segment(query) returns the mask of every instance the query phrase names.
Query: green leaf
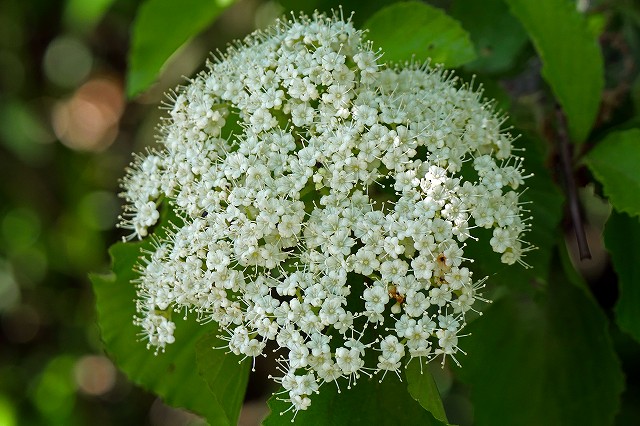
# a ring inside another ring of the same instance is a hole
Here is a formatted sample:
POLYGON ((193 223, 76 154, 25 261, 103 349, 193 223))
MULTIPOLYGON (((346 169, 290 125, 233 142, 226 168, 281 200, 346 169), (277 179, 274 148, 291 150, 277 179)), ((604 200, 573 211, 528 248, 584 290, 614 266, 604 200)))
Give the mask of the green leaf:
MULTIPOLYGON (((311 405, 307 410, 298 412, 295 418, 295 424, 305 426, 368 426, 372 425, 381 426, 415 426, 443 425, 419 405, 411 396, 407 390, 407 385, 399 380, 395 374, 389 372, 381 384, 378 376, 370 378, 362 375, 357 384, 349 389, 344 381, 341 382, 341 393, 338 393, 334 383, 325 383, 320 389, 320 393, 311 396, 311 405)), ((267 403, 272 411, 262 424, 266 426, 289 425, 293 416, 292 411, 280 414, 290 408, 290 403, 281 401, 286 394, 272 396, 267 403)))
POLYGON ((470 324, 466 330, 472 334, 459 342, 469 355, 462 360, 463 365, 457 376, 471 386, 476 426, 502 424, 514 426, 563 425, 597 426, 611 424, 619 405, 619 397, 623 388, 623 375, 609 335, 607 318, 584 289, 569 282, 556 264, 548 288, 534 297, 521 292, 514 292, 494 303, 484 316, 470 324))
POLYGON ((147 0, 139 8, 133 27, 132 41, 129 53, 129 67, 127 77, 127 94, 130 98, 147 89, 155 80, 167 60, 182 45, 205 28, 227 7, 232 4, 234 0, 147 0))
MULTIPOLYGON (((250 360, 246 359, 239 364, 240 358, 219 348, 225 343, 218 337, 218 331, 208 334, 199 340, 196 346, 196 358, 199 373, 208 385, 211 391, 218 399, 227 416, 230 425, 236 425, 243 403, 249 377, 250 367, 250 360)), ((212 426, 217 424, 211 421, 212 426)))
POLYGON ((604 83, 603 57, 595 35, 590 31, 586 18, 577 11, 575 2, 568 0, 505 0, 509 5, 512 12, 520 21, 527 31, 543 63, 542 75, 550 86, 554 94, 567 116, 569 131, 575 142, 583 142, 589 134, 598 112, 604 83))
MULTIPOLYGON (((132 281, 138 276, 134 270, 143 250, 151 250, 151 242, 147 238, 144 242, 115 244, 109 251, 113 260, 112 275, 91 275, 96 299, 98 322, 107 353, 130 380, 162 397, 165 402, 176 407, 182 407, 204 416, 213 425, 235 425, 239 414, 239 401, 243 398, 249 366, 247 362, 238 365, 239 358, 225 354, 223 350, 204 350, 209 346, 223 347, 224 341, 215 338, 216 328, 214 324, 203 326, 193 318, 183 319, 181 314, 174 314, 172 319, 176 324, 175 343, 166 346, 166 352, 155 355, 153 349, 147 349, 146 343, 140 340, 140 328, 134 325, 136 289, 132 281), (222 367, 207 372, 208 367, 218 364, 222 367), (202 373, 202 378, 198 371, 196 361, 202 373)), ((162 234, 165 229, 162 225, 155 235, 162 234)))
POLYGON ((598 180, 602 183, 605 194, 616 210, 633 215, 640 215, 640 174, 639 170, 640 162, 640 129, 629 130, 611 133, 603 140, 599 142, 596 146, 585 158, 586 164, 598 180))
POLYGON ((615 269, 618 275, 619 285, 619 298, 615 308, 617 322, 622 330, 626 331, 640 342, 640 262, 640 221, 625 214, 613 211, 606 225, 604 233, 606 247, 610 254, 615 269))
POLYGON ((528 37, 522 26, 509 11, 504 0, 455 0, 450 12, 453 17, 459 20, 464 28, 468 31, 478 53, 478 58, 474 61, 467 64, 466 68, 476 71, 491 73, 498 73, 506 71, 513 67, 518 56, 528 42, 528 37))
POLYGON ((447 418, 439 391, 437 387, 434 379, 427 366, 423 364, 421 360, 413 360, 407 365, 405 373, 407 380, 409 393, 415 400, 419 402, 422 407, 428 411, 438 420, 445 424, 449 424, 447 418))
POLYGON ((367 37, 374 41, 375 47, 381 48, 384 53, 383 60, 393 62, 402 62, 414 59, 420 62, 431 58, 432 63, 443 64, 447 67, 457 67, 473 60, 476 56, 467 32, 460 26, 459 22, 447 15, 441 10, 423 3, 415 2, 409 2, 397 3, 382 9, 372 16, 363 26, 369 30, 367 37))

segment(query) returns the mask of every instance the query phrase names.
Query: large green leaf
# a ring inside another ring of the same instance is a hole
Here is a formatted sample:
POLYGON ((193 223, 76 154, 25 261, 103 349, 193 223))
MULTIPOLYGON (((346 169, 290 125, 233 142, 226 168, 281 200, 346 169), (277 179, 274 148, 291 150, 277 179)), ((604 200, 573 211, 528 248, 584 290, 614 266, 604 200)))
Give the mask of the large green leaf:
POLYGON ((528 42, 528 37, 521 25, 509 11, 504 0, 455 0, 450 12, 453 17, 459 20, 464 28, 469 32, 471 39, 475 45, 479 57, 465 66, 470 70, 493 73, 504 72, 513 67, 518 56, 528 42))
POLYGON ((619 404, 619 397, 623 387, 623 376, 610 339, 607 318, 584 289, 570 282, 556 264, 546 289, 533 296, 520 292, 514 292, 493 304, 483 317, 469 325, 467 331, 472 334, 461 341, 468 354, 458 376, 471 387, 476 422, 477 426, 501 424, 513 426, 590 426, 611 425, 619 404))
POLYGON ((640 341, 640 222, 637 218, 613 211, 606 225, 605 232, 605 244, 611 256, 614 267, 618 275, 619 285, 619 298, 615 309, 617 322, 621 328, 633 336, 636 340, 640 341))
POLYGON ((612 205, 619 211, 634 215, 640 215, 640 129, 629 130, 611 133, 603 140, 586 156, 585 160, 589 168, 598 180, 602 183, 604 191, 612 205))
POLYGON ((375 14, 363 26, 369 30, 367 37, 374 41, 374 46, 381 48, 384 53, 383 60, 397 63, 412 60, 424 61, 430 58, 433 63, 443 64, 447 67, 456 67, 471 61, 476 57, 473 46, 466 31, 460 26, 459 22, 447 15, 441 10, 423 3, 414 1, 394 4, 382 9, 375 14))
MULTIPOLYGON (((389 373, 381 383, 379 376, 372 377, 362 376, 356 385, 348 389, 345 382, 341 382, 341 393, 338 393, 334 383, 326 383, 320 389, 320 393, 311 397, 312 402, 309 409, 298 412, 295 418, 295 424, 305 426, 368 426, 372 425, 381 426, 424 426, 443 425, 417 403, 408 392, 406 383, 401 382, 395 374, 389 373)), ((293 416, 292 411, 280 415, 290 407, 289 403, 281 401, 282 395, 273 395, 268 402, 271 412, 262 424, 266 426, 289 425, 293 416)))
POLYGON ((518 18, 527 31, 543 63, 542 73, 558 101, 563 108, 567 117, 570 134, 576 142, 583 142, 589 134, 598 112, 604 83, 604 71, 602 54, 595 36, 588 28, 587 20, 577 11, 575 2, 568 0, 505 0, 509 5, 513 14, 518 18))
POLYGON ((435 381, 427 365, 421 365, 421 360, 417 359, 413 359, 406 367, 405 375, 407 379, 409 393, 415 400, 419 402, 422 407, 427 410, 438 420, 448 425, 448 422, 440 394, 435 381))
POLYGON ((215 323, 204 327, 193 318, 183 319, 181 314, 174 314, 173 320, 176 324, 175 343, 166 346, 166 352, 155 355, 153 349, 147 349, 145 342, 140 340, 140 330, 134 323, 136 290, 131 281, 137 277, 134 268, 141 255, 141 250, 150 250, 151 244, 148 239, 144 242, 115 244, 110 251, 113 261, 113 273, 109 275, 91 275, 96 299, 98 322, 106 350, 119 368, 135 383, 157 394, 171 405, 188 409, 204 416, 213 425, 232 425, 236 424, 245 390, 249 366, 247 362, 239 363, 239 358, 220 350, 206 349, 213 346, 222 347, 224 342, 216 337, 215 323), (220 365, 220 368, 208 370, 210 366, 220 365))
POLYGON ((132 97, 148 88, 156 78, 168 58, 182 45, 192 37, 200 32, 208 25, 228 6, 235 0, 147 0, 139 8, 133 27, 131 46, 129 53, 129 67, 127 77, 127 96, 132 97))

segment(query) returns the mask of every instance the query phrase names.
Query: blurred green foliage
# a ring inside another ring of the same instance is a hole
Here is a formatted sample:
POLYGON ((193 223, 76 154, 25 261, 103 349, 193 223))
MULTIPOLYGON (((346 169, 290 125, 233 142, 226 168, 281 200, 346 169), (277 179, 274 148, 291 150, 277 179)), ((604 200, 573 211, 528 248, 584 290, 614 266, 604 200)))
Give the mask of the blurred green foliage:
MULTIPOLYGON (((341 4, 346 15, 355 10, 354 22, 360 26, 390 0, 372 2, 316 0, 310 2, 241 0, 224 12, 209 28, 181 48, 164 67, 156 84, 132 101, 125 101, 125 79, 131 31, 139 3, 126 0, 5 0, 0 3, 0 187, 0 426, 35 425, 197 424, 198 418, 167 408, 153 396, 131 384, 103 353, 94 307, 94 297, 86 274, 108 269, 107 247, 122 237, 114 227, 119 212, 118 181, 133 151, 140 151, 152 141, 164 92, 182 81, 181 75, 190 75, 202 65, 207 54, 289 10, 330 10, 341 4)), ((505 2, 492 0, 476 13, 480 3, 467 0, 440 0, 427 3, 443 8, 469 32, 479 58, 460 69, 462 75, 479 72, 488 94, 500 93, 515 126, 539 142, 541 155, 550 174, 559 175, 552 128, 556 125, 552 97, 540 74, 540 62, 522 27, 512 17, 505 2)), ((585 8, 590 28, 598 37, 604 56, 605 86, 593 133, 581 149, 588 150, 607 132, 637 126, 640 121, 638 65, 640 61, 640 5, 633 0, 605 1, 577 1, 585 8)), ((578 271, 585 277, 596 305, 613 321, 618 291, 614 270, 600 244, 603 221, 591 220, 586 225, 592 239, 593 262, 576 263, 578 271)), ((611 334, 627 380, 616 423, 621 426, 636 424, 640 416, 640 345, 610 322, 611 334)), ((464 425, 473 424, 469 389, 444 369, 435 373, 450 421, 464 425)), ((596 217, 597 195, 603 191, 598 184, 582 194, 587 217, 596 217)), ((266 384, 258 378, 250 382, 248 398, 268 398, 266 384)), ((549 312, 544 301, 517 300, 533 309, 534 316, 544 318, 549 312)), ((506 310, 516 321, 527 321, 523 313, 500 301, 498 308, 506 310)), ((556 204, 553 188, 549 199, 540 191, 531 194, 538 204, 550 199, 556 204)), ((582 168, 575 173, 581 186, 590 181, 588 171, 582 168)), ((614 256, 624 253, 624 243, 618 244, 614 256)), ((567 241, 574 241, 570 228, 566 225, 567 241)), ((576 327, 563 332, 579 332, 576 327)), ((545 364, 554 362, 541 356, 545 364)))

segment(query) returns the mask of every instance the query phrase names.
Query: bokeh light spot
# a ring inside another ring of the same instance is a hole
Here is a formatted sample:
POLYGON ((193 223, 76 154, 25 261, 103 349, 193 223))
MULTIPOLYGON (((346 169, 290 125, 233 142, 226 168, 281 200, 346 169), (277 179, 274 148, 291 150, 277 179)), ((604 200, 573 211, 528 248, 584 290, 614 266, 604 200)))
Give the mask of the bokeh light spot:
POLYGON ((116 375, 117 371, 111 361, 107 358, 103 356, 93 355, 87 355, 78 360, 74 368, 74 375, 76 383, 80 391, 87 394, 97 396, 102 395, 110 391, 114 386, 116 382, 116 375))
POLYGON ((45 73, 49 80, 61 87, 68 88, 74 88, 87 78, 92 68, 93 60, 91 53, 84 43, 77 39, 69 36, 59 36, 49 44, 45 53, 43 65, 45 73))
POLYGON ((53 140, 53 136, 48 127, 43 121, 41 115, 33 105, 14 98, 9 98, 4 102, 0 102, 0 142, 14 153, 18 157, 23 161, 32 164, 45 158, 45 152, 42 148, 42 144, 48 143, 53 140))
POLYGON ((15 410, 11 402, 5 396, 0 394, 0 426, 17 426, 17 420, 15 410))
POLYGON ((41 232, 41 225, 40 220, 36 213, 32 210, 27 208, 17 208, 8 212, 2 220, 2 236, 8 248, 9 253, 23 250, 33 245, 39 237, 41 232))
POLYGON ((124 96, 122 85, 108 78, 95 78, 79 87, 69 100, 59 102, 54 108, 52 114, 52 125, 57 136, 63 144, 75 150, 100 152, 112 144, 117 135, 119 120, 124 108, 124 96))
POLYGON ((34 399, 35 404, 43 415, 51 420, 55 424, 54 418, 62 418, 67 417, 72 413, 75 400, 75 382, 73 379, 72 372, 75 362, 73 358, 67 355, 62 355, 51 360, 42 373, 35 388, 34 399))

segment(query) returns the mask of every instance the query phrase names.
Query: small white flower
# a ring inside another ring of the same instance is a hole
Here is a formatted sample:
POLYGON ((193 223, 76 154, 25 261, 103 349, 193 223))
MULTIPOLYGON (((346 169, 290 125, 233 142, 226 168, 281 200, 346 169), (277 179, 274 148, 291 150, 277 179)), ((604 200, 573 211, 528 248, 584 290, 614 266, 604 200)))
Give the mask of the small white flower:
POLYGON ((282 377, 274 378, 286 391, 294 411, 307 409, 322 382, 348 379, 350 385, 365 371, 399 373, 408 357, 430 360, 438 354, 455 357, 466 312, 473 308, 483 281, 473 283, 464 241, 476 239, 475 228, 493 229, 493 237, 485 242, 508 264, 520 262, 528 249, 521 240, 528 227, 516 189, 525 183, 522 159, 511 155, 512 136, 499 130, 503 121, 477 92, 456 83, 445 71, 415 64, 397 67, 379 62, 381 52, 375 52, 351 22, 319 14, 283 22, 237 46, 177 91, 168 118, 161 125, 160 149, 135 159, 122 183, 126 204, 120 225, 142 239, 160 219, 159 207, 163 201, 176 211, 184 224, 166 227, 169 236, 157 240, 139 270, 135 321, 150 345, 161 351, 175 341, 172 311, 219 323, 231 352, 248 357, 263 355, 269 339, 281 348, 282 377), (372 351, 377 355, 377 365, 364 365, 372 351))
POLYGON ((349 375, 357 373, 364 365, 364 361, 360 357, 360 352, 357 348, 353 348, 349 349, 344 347, 336 348, 335 355, 337 364, 345 375, 349 375))
POLYGON ((384 311, 386 303, 388 303, 389 299, 389 295, 385 287, 380 283, 379 285, 375 285, 372 287, 365 289, 363 293, 363 298, 365 301, 365 310, 377 313, 381 313, 384 311))

